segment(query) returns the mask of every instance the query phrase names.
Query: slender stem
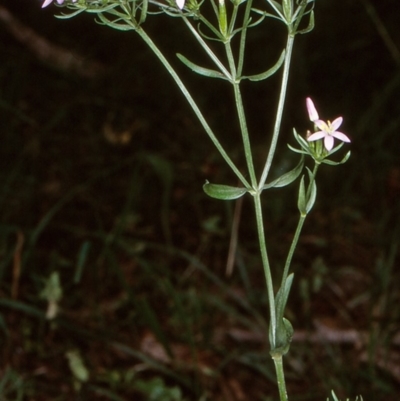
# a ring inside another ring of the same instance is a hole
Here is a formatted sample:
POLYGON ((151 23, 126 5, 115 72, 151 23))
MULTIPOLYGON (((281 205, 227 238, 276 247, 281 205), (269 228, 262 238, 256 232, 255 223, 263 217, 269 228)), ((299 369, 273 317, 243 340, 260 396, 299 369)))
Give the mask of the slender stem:
POLYGON ((247 29, 252 5, 252 0, 248 0, 246 4, 246 7, 243 19, 243 25, 240 38, 240 42, 239 53, 238 61, 237 74, 239 78, 242 74, 244 61, 245 43, 246 44, 247 29))
POLYGON ((226 152, 218 140, 189 92, 176 72, 165 57, 144 30, 140 26, 135 30, 160 60, 174 80, 183 94, 199 120, 206 132, 221 155, 244 186, 249 189, 252 187, 239 170, 226 152))
POLYGON ((306 215, 304 216, 300 215, 300 216, 296 230, 289 250, 285 264, 284 271, 282 277, 281 288, 284 288, 288 274, 289 274, 289 270, 294 253, 295 250, 300 236, 301 231, 305 221, 306 215))
POLYGON ((288 36, 286 48, 285 59, 280 92, 278 105, 274 128, 273 131, 273 135, 265 166, 259 183, 258 188, 261 189, 264 185, 271 167, 277 144, 280 131, 281 123, 285 100, 287 89, 289 74, 291 60, 294 41, 294 35, 289 33, 288 36))
POLYGON ((283 363, 283 359, 282 355, 278 355, 273 357, 273 361, 274 361, 277 378, 277 382, 279 391, 280 401, 288 401, 288 397, 286 387, 284 372, 283 363))
POLYGON ((229 23, 228 31, 231 35, 234 30, 235 24, 239 9, 239 5, 235 3, 233 6, 233 7, 229 23))
POLYGON ((253 197, 254 201, 256 220, 258 235, 260 249, 267 290, 268 298, 269 302, 271 331, 272 335, 271 342, 272 342, 271 347, 275 349, 276 340, 275 336, 276 330, 276 313, 273 284, 270 266, 267 251, 266 244, 262 211, 261 198, 261 192, 257 192, 253 197))
POLYGON ((248 129, 243 104, 240 88, 240 83, 237 79, 237 73, 233 54, 231 46, 228 41, 225 45, 226 52, 231 74, 233 78, 232 83, 234 91, 235 100, 242 138, 245 157, 250 178, 253 188, 257 188, 257 181, 255 173, 250 141, 248 129))
MULTIPOLYGON (((303 226, 307 215, 300 215, 299 221, 292 241, 288 254, 285 264, 284 271, 282 277, 281 288, 283 288, 286 282, 287 277, 289 273, 289 270, 295 249, 296 249, 297 245, 301 232, 303 226)), ((306 195, 306 199, 308 199, 310 195, 313 183, 314 183, 317 172, 320 164, 315 162, 314 168, 312 173, 312 177, 310 182, 308 188, 306 195)))

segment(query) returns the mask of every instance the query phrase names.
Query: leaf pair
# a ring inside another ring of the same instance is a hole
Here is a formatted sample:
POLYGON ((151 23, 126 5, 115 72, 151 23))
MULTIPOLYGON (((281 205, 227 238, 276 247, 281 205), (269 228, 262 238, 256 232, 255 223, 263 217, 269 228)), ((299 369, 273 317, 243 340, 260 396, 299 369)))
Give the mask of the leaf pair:
MULTIPOLYGON (((235 187, 226 185, 216 184, 211 184, 207 180, 203 187, 204 192, 209 196, 216 199, 225 200, 232 200, 237 199, 244 195, 247 192, 254 195, 255 190, 250 188, 240 187, 235 187)), ((303 168, 304 162, 304 158, 302 155, 301 159, 295 168, 279 177, 271 182, 266 184, 262 188, 262 190, 287 186, 297 179, 301 172, 303 168)))
POLYGON ((260 81, 268 78, 274 74, 282 65, 285 57, 285 51, 283 51, 280 56, 278 60, 273 67, 262 73, 254 75, 249 76, 235 77, 226 74, 226 72, 221 72, 199 66, 189 60, 181 54, 177 54, 178 59, 196 73, 200 75, 212 78, 217 78, 226 80, 231 81, 235 81, 243 79, 248 79, 251 81, 260 81))
POLYGON ((289 350, 294 331, 292 325, 289 320, 284 317, 284 313, 290 292, 294 276, 292 272, 286 279, 283 287, 280 288, 276 296, 275 302, 276 314, 276 322, 271 322, 269 335, 269 339, 271 348, 270 352, 273 357, 285 355, 289 350))

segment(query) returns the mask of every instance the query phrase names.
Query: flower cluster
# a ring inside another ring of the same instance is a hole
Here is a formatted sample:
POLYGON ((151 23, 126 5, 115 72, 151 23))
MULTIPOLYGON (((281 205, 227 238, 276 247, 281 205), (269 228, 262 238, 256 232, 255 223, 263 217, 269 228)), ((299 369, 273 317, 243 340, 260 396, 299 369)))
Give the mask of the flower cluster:
POLYGON ((343 133, 336 130, 341 126, 344 118, 340 117, 336 118, 333 122, 320 120, 318 113, 311 98, 307 98, 306 101, 307 108, 310 120, 317 126, 320 130, 308 136, 307 141, 316 141, 320 139, 324 139, 324 145, 327 151, 331 151, 334 145, 334 138, 338 139, 344 142, 350 142, 350 139, 343 133))
MULTIPOLYGON (((46 7, 55 1, 60 5, 64 3, 66 1, 64 0, 45 0, 43 4, 42 3, 42 8, 46 7)), ((74 3, 78 1, 79 0, 72 0, 73 3, 74 1, 74 3)))

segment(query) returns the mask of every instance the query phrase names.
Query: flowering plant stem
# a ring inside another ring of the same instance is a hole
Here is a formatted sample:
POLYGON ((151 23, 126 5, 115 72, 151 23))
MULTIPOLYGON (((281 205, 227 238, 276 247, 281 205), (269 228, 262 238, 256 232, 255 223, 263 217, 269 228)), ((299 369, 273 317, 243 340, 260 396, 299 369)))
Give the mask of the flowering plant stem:
MULTIPOLYGON (((300 214, 300 216, 294 235, 287 257, 284 268, 284 270, 282 275, 281 288, 285 283, 289 273, 289 270, 294 252, 297 246, 298 241, 307 215, 300 214)), ((311 178, 307 192, 307 196, 309 199, 312 186, 315 181, 316 176, 318 169, 320 165, 319 163, 315 163, 311 178)))
MULTIPOLYGON (((233 87, 235 101, 247 167, 250 177, 250 184, 243 176, 218 140, 189 92, 177 73, 143 28, 139 26, 136 31, 159 59, 177 84, 208 135, 222 156, 244 186, 252 192, 254 204, 258 237, 262 262, 266 284, 269 303, 271 331, 272 335, 271 340, 274 347, 276 341, 275 337, 277 322, 274 287, 268 255, 264 230, 264 223, 261 200, 262 188, 266 180, 271 167, 279 136, 288 82, 291 58, 294 41, 294 36, 289 34, 287 41, 284 65, 277 111, 271 143, 266 162, 260 181, 256 178, 250 141, 238 77, 243 65, 246 29, 242 30, 241 42, 237 69, 229 40, 224 44, 229 67, 229 73, 233 87)), ((280 400, 284 401, 288 400, 283 367, 283 355, 274 355, 273 359, 277 377, 280 400)), ((188 20, 183 17, 186 24, 210 57, 223 73, 227 74, 226 70, 198 33, 194 29, 188 20)), ((305 217, 300 218, 298 227, 289 252, 282 278, 283 286, 288 275, 290 264, 300 233, 305 217)), ((251 2, 248 2, 247 9, 249 14, 251 2)))
POLYGON ((277 383, 279 392, 280 400, 281 401, 288 401, 288 397, 287 392, 285 378, 283 364, 283 357, 282 355, 278 355, 272 357, 274 364, 277 377, 277 383))
MULTIPOLYGON (((156 6, 175 17, 180 17, 195 39, 218 70, 199 67, 181 55, 180 60, 198 74, 225 80, 231 84, 233 91, 249 181, 245 177, 227 153, 207 122, 192 96, 173 67, 141 26, 147 16, 147 9, 151 0, 98 1, 70 0, 67 6, 77 11, 72 16, 84 11, 96 13, 102 23, 119 30, 134 30, 148 46, 162 63, 181 91, 216 148, 242 184, 240 188, 223 185, 211 185, 211 189, 205 190, 209 195, 219 199, 236 199, 248 192, 253 197, 258 238, 268 297, 270 317, 269 332, 270 352, 274 363, 277 379, 280 401, 288 401, 283 366, 283 356, 289 350, 293 329, 289 321, 283 317, 294 275, 289 273, 292 259, 307 215, 314 203, 316 195, 315 177, 321 163, 335 165, 343 163, 348 159, 350 153, 340 162, 333 162, 326 158, 339 149, 341 145, 333 148, 334 138, 350 143, 350 138, 337 130, 343 119, 339 117, 331 123, 320 120, 311 98, 306 100, 310 118, 320 130, 307 138, 311 145, 294 131, 295 137, 301 149, 290 148, 297 153, 302 154, 302 159, 296 168, 266 185, 278 143, 287 89, 294 42, 296 34, 309 32, 313 28, 314 20, 312 8, 314 0, 282 0, 281 4, 273 0, 266 0, 287 28, 287 37, 285 49, 277 63, 267 71, 253 76, 242 76, 246 43, 247 31, 249 27, 258 25, 266 16, 274 16, 268 12, 252 9, 252 0, 246 0, 241 28, 235 28, 239 9, 243 1, 233 0, 229 3, 230 17, 228 16, 225 0, 218 0, 218 6, 214 1, 210 3, 218 22, 215 26, 199 12, 200 3, 195 0, 182 0, 170 1, 165 5, 156 1, 156 6), (279 288, 275 289, 267 251, 261 197, 262 192, 267 188, 287 186, 298 177, 303 167, 304 154, 314 158, 315 164, 312 172, 308 169, 308 186, 306 187, 303 176, 300 183, 298 202, 300 217, 288 252, 279 288), (240 86, 242 78, 257 81, 267 78, 276 72, 284 61, 276 115, 270 145, 260 179, 257 180, 245 111, 240 86), (222 43, 225 51, 227 66, 219 59, 206 42, 207 37, 188 20, 189 15, 199 21, 210 30, 214 39, 222 43), (236 60, 231 42, 236 33, 240 35, 236 60), (310 15, 308 27, 298 30, 302 17, 310 15), (251 11, 263 15, 258 21, 252 22, 250 15, 251 11), (325 149, 321 145, 324 137, 325 149), (108 12, 112 19, 105 17, 108 12)), ((53 0, 45 0, 43 6, 49 5, 53 0)), ((58 4, 63 4, 65 0, 56 0, 58 4)))

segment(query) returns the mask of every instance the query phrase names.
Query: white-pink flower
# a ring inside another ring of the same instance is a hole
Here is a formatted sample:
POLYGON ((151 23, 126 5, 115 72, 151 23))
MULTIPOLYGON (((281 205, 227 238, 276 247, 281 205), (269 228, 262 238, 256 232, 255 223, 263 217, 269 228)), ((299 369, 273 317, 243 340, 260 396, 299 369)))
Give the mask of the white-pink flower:
MULTIPOLYGON (((43 4, 42 3, 42 8, 46 7, 55 1, 60 5, 64 3, 65 0, 45 0, 43 4)), ((79 0, 72 0, 73 3, 77 2, 79 0)))
POLYGON ((349 138, 343 133, 336 130, 341 126, 344 118, 340 117, 336 118, 333 122, 320 120, 318 113, 311 98, 306 98, 306 104, 310 120, 321 130, 309 135, 307 139, 309 141, 315 141, 324 138, 324 145, 327 150, 331 151, 334 145, 334 138, 335 138, 347 143, 351 142, 349 138))

